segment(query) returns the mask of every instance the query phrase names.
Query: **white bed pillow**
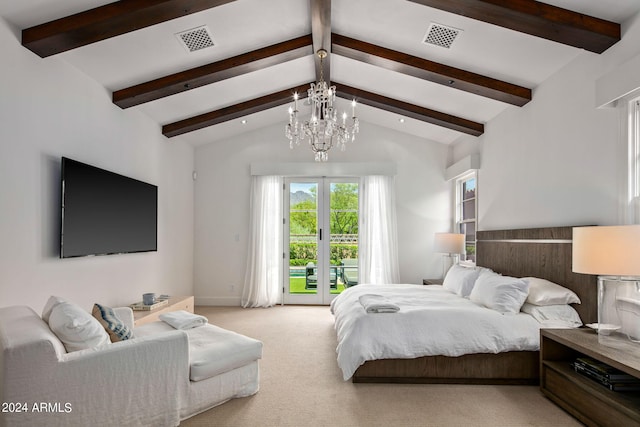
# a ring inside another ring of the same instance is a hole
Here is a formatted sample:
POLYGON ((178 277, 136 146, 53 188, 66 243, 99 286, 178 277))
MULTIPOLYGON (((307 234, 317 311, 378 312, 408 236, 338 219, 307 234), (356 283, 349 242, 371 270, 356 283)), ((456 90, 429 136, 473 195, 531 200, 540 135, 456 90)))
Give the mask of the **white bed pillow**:
POLYGON ((480 271, 474 268, 464 267, 457 264, 454 264, 448 271, 443 281, 442 287, 463 297, 468 297, 473 288, 480 271))
POLYGON ((548 328, 575 328, 579 327, 583 324, 576 310, 571 306, 566 304, 550 305, 542 306, 525 303, 520 310, 523 312, 529 314, 533 317, 545 327, 548 328))
POLYGON ((91 314, 74 304, 67 302, 63 302, 56 305, 51 311, 49 318, 49 327, 63 344, 68 352, 71 352, 91 348, 111 342, 109 336, 101 324, 91 314))
POLYGON ((503 276, 493 272, 484 270, 480 273, 470 294, 469 299, 475 303, 497 311, 503 314, 513 315, 519 312, 527 297, 529 285, 526 281, 516 278, 508 276, 503 276))
POLYGON ((571 290, 550 281, 544 279, 532 277, 526 277, 522 279, 529 283, 529 293, 526 302, 530 304, 541 306, 571 304, 573 303, 580 304, 581 302, 578 296, 571 290))

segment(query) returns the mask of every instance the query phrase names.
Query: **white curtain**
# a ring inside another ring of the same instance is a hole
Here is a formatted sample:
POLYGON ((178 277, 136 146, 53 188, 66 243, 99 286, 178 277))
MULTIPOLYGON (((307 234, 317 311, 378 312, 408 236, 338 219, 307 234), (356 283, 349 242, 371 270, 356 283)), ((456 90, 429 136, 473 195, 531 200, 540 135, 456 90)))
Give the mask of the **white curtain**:
POLYGON ((398 250, 395 199, 395 185, 393 176, 367 176, 361 178, 360 183, 361 194, 360 203, 359 244, 359 266, 360 272, 359 283, 386 284, 399 283, 398 250))
POLYGON ((250 228, 248 258, 246 270, 242 301, 242 307, 269 307, 275 305, 278 301, 278 296, 282 294, 282 212, 283 178, 276 176, 252 176, 250 207, 250 228))

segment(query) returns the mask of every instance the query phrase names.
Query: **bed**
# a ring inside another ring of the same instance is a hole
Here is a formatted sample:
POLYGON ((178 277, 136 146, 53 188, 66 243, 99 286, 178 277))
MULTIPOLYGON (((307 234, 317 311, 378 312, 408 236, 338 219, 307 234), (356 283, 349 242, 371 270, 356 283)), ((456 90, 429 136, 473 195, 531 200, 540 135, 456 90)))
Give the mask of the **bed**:
MULTIPOLYGON (((338 357, 345 379, 352 378, 353 382, 453 383, 478 384, 537 384, 539 376, 539 358, 538 345, 540 325, 524 314, 505 316, 498 314, 497 322, 509 321, 512 327, 505 329, 521 333, 528 338, 504 345, 500 342, 476 354, 474 348, 473 327, 461 329, 460 339, 467 348, 456 348, 418 357, 406 356, 397 358, 381 350, 346 363, 350 356, 341 352, 355 351, 340 339, 346 335, 344 329, 349 321, 336 319, 336 328, 339 338, 338 357)), ((480 231, 477 236, 477 265, 490 269, 505 276, 522 277, 536 277, 558 283, 576 293, 583 303, 573 306, 584 323, 594 322, 597 318, 597 276, 576 274, 571 271, 571 249, 572 227, 552 227, 546 228, 480 231)), ((399 294, 393 301, 416 301, 423 299, 432 299, 438 290, 439 286, 394 285, 399 294)), ((393 328, 420 327, 420 317, 410 318, 385 313, 369 317, 381 322, 396 316, 400 324, 396 326, 385 325, 382 334, 392 334, 393 328)), ((366 286, 360 285, 344 292, 345 298, 336 299, 333 305, 349 307, 345 299, 357 300, 359 295, 371 292, 366 286)), ((438 319, 433 327, 425 319, 424 330, 437 341, 438 319)), ((383 288, 376 288, 376 294, 387 294, 383 288)), ((453 322, 456 316, 454 311, 446 321, 453 322)), ((407 347, 425 345, 421 343, 407 343, 407 347)), ((358 331, 349 333, 362 339, 358 331)), ((435 304, 448 304, 446 299, 435 304)))

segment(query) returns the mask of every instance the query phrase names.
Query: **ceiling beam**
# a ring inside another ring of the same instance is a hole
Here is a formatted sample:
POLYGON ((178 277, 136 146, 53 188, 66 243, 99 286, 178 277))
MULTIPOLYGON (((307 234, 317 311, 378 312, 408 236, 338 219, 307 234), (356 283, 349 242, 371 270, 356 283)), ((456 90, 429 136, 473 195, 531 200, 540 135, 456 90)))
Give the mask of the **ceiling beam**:
POLYGON ((117 1, 63 18, 26 29, 22 31, 22 45, 43 58, 153 25, 229 3, 236 0, 129 0, 117 1))
POLYGON ((310 55, 312 54, 312 38, 310 34, 247 53, 163 77, 113 92, 112 99, 114 103, 124 109, 151 101, 197 88, 213 83, 310 55))
POLYGON ((531 100, 532 94, 530 89, 470 72, 371 44, 334 33, 332 37, 332 53, 342 56, 439 84, 518 106, 523 106, 531 100))
POLYGON ((336 95, 343 98, 350 99, 355 99, 359 103, 367 105, 404 116, 475 136, 481 136, 484 132, 484 125, 482 124, 458 117, 387 97, 337 83, 336 95))
POLYGON ((163 135, 169 138, 238 118, 292 102, 294 93, 298 93, 299 99, 303 99, 307 97, 307 91, 311 82, 309 83, 277 92, 216 110, 162 126, 162 131, 163 135))
MULTIPOLYGON (((336 96, 347 99, 356 99, 357 102, 414 119, 429 123, 474 136, 481 136, 484 132, 484 125, 479 123, 398 100, 341 84, 337 84, 336 96)), ((170 138, 218 124, 285 104, 292 101, 294 93, 298 93, 300 99, 307 98, 307 91, 311 82, 305 84, 209 112, 162 126, 163 135, 170 138)))
POLYGON ((331 0, 310 0, 311 23, 314 53, 317 53, 319 49, 323 49, 328 53, 322 62, 323 66, 321 67, 321 62, 318 56, 315 57, 316 81, 320 81, 321 69, 323 69, 324 81, 331 82, 330 74, 331 32, 331 0))
POLYGON ((489 23, 597 53, 602 53, 621 39, 620 24, 593 17, 534 0, 408 0, 415 3, 489 23))

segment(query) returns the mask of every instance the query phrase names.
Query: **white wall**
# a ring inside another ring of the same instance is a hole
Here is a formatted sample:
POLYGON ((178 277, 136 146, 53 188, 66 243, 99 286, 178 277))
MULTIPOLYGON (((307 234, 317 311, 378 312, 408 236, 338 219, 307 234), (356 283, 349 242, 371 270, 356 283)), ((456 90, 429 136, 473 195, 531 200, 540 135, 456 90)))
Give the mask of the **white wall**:
POLYGON ((109 92, 58 57, 41 59, 20 45, 20 34, 0 19, 0 50, 2 54, 0 78, 0 306, 26 304, 39 311, 51 294, 67 298, 89 309, 95 301, 110 305, 125 305, 140 299, 143 292, 178 294, 193 294, 193 283, 193 149, 185 144, 169 143, 161 134, 160 128, 145 116, 133 110, 125 111, 111 103, 109 92), (59 260, 60 196, 60 156, 65 156, 157 185, 159 200, 157 252, 59 260))
POLYGON ((623 40, 601 55, 583 52, 573 61, 534 90, 532 101, 522 108, 511 107, 488 124, 484 135, 477 140, 464 138, 452 148, 452 162, 472 152, 481 152, 481 168, 478 175, 479 194, 478 211, 479 229, 483 230, 519 227, 535 227, 590 224, 603 225, 619 223, 620 214, 620 192, 624 182, 626 144, 620 133, 620 112, 613 108, 596 109, 596 82, 600 76, 611 71, 640 51, 640 20, 636 17, 623 25, 623 40))
MULTIPOLYGON (((235 305, 240 303, 246 263, 249 216, 250 166, 251 162, 313 162, 312 152, 305 145, 290 150, 284 134, 285 116, 283 123, 228 140, 213 143, 196 149, 196 167, 197 173, 195 215, 195 293, 197 303, 213 305, 235 305)), ((444 170, 447 158, 448 147, 440 144, 366 123, 362 123, 358 141, 348 146, 346 152, 330 152, 330 162, 396 162, 398 173, 396 179, 400 269, 402 283, 421 283, 423 278, 441 276, 441 255, 432 253, 433 235, 436 231, 451 231, 451 198, 450 185, 444 181, 444 170)))

